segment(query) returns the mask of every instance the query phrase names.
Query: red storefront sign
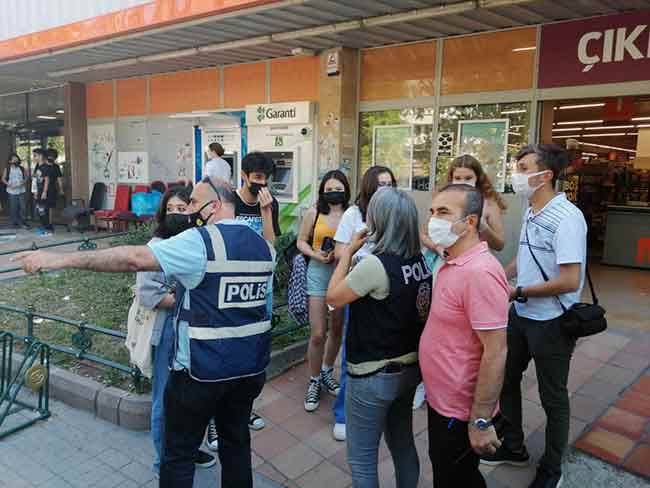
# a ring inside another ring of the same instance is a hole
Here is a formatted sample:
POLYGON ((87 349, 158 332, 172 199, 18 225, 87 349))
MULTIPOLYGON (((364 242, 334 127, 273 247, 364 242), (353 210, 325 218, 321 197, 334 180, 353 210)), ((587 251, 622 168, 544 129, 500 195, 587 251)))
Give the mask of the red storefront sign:
POLYGON ((586 20, 545 25, 542 28, 539 74, 539 88, 550 88, 594 84, 650 80, 650 11, 643 11, 624 14, 600 17, 586 20))

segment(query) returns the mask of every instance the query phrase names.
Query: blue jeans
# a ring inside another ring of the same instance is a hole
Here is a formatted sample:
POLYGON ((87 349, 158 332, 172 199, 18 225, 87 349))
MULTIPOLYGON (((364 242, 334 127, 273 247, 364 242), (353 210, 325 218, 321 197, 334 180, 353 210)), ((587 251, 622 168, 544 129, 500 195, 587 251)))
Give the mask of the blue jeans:
POLYGON ((173 330, 173 314, 168 314, 164 324, 159 345, 154 348, 152 391, 151 433, 155 451, 155 457, 153 468, 154 472, 159 472, 161 455, 162 434, 164 423, 164 413, 163 400, 165 388, 170 374, 169 367, 170 358, 173 352, 174 333, 173 330))
POLYGON ((347 381, 346 349, 345 344, 346 340, 346 336, 349 320, 349 306, 345 306, 344 311, 344 326, 341 350, 341 360, 340 389, 336 399, 333 405, 333 411, 335 423, 341 424, 345 424, 345 396, 347 381))
POLYGON ((421 379, 419 368, 415 364, 396 373, 387 373, 379 372, 367 377, 350 377, 348 381, 345 406, 346 412, 346 421, 348 462, 352 470, 353 488, 378 488, 378 453, 380 441, 383 433, 395 466, 396 488, 417 488, 420 468, 413 435, 412 414, 412 401, 415 390, 421 379))

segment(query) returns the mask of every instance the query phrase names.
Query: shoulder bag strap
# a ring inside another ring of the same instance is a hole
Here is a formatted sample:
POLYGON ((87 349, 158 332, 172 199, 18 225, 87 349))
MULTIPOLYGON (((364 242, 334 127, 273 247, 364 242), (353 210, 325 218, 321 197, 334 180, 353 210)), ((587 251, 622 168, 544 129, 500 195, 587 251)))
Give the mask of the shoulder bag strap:
POLYGON ((312 226, 309 241, 310 248, 311 247, 313 246, 314 238, 315 227, 316 227, 320 213, 318 209, 317 210, 316 215, 312 226))
MULTIPOLYGON (((542 267, 537 258, 531 247, 530 240, 528 234, 528 221, 527 219, 525 228, 526 236, 526 242, 528 246, 530 254, 538 267, 543 277, 544 281, 548 282, 549 280, 548 276, 542 267)), ((586 260, 585 265, 586 276, 589 284, 593 304, 598 304, 598 301, 589 271, 588 267, 588 263, 586 260)), ((566 308, 563 304, 557 294, 555 297, 561 305, 562 309, 566 312, 566 308)))

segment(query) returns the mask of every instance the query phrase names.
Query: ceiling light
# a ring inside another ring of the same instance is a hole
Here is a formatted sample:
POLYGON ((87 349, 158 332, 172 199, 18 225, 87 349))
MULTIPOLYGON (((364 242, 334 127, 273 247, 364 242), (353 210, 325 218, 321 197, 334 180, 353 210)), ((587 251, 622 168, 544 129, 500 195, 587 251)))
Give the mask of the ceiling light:
POLYGON ((579 142, 580 145, 582 145, 601 148, 606 149, 618 150, 622 151, 636 154, 637 151, 630 149, 613 146, 603 145, 593 143, 579 142))
POLYGON ((642 117, 637 117, 630 119, 633 121, 643 121, 650 120, 650 117, 646 116, 642 117))
POLYGON ((530 46, 528 47, 515 48, 511 50, 514 52, 531 51, 536 50, 536 46, 530 46))
POLYGON ((513 129, 522 128, 526 126, 522 125, 511 125, 510 128, 513 129))
POLYGON ((162 61, 195 55, 199 52, 197 48, 189 48, 191 49, 186 49, 163 53, 145 56, 139 58, 140 61, 145 62, 155 62, 162 61))
POLYGON ((572 127, 570 128, 553 128, 552 131, 555 132, 563 132, 572 131, 583 130, 583 128, 579 127, 572 127))
POLYGON ((583 156, 592 157, 598 157, 598 154, 596 153, 583 152, 583 156))
POLYGON ((60 109, 61 110, 56 110, 56 113, 59 114, 64 114, 65 112, 64 110, 60 109))
POLYGON ((640 124, 636 126, 637 130, 639 128, 650 128, 650 124, 640 124))
POLYGON ((515 114, 524 113, 528 112, 524 109, 517 109, 515 110, 511 110, 501 111, 501 114, 504 115, 515 114))
POLYGON ((40 115, 39 115, 35 118, 46 120, 56 120, 57 118, 56 116, 40 115))
POLYGON ((312 49, 307 49, 300 47, 296 47, 298 48, 293 48, 290 53, 294 56, 314 56, 316 52, 312 49))
POLYGON ((85 67, 74 68, 65 70, 50 72, 49 71, 48 76, 53 77, 63 77, 71 75, 79 74, 84 73, 90 71, 91 67, 89 66, 83 66, 85 67))
POLYGON ((630 132, 625 134, 628 136, 637 136, 640 134, 637 132, 630 132))
POLYGON ((551 137, 553 138, 577 138, 582 137, 578 134, 574 135, 557 135, 551 137))
POLYGON ((270 35, 264 35, 262 36, 258 36, 251 38, 225 42, 221 43, 208 45, 197 48, 200 53, 212 52, 249 47, 269 43, 273 40, 270 35))
POLYGON ((560 105, 559 110, 566 110, 575 109, 590 108, 601 107, 605 106, 605 103, 591 103, 593 104, 589 104, 567 105, 561 106, 560 105))
POLYGON ((618 126, 607 126, 589 127, 584 129, 587 130, 600 130, 619 129, 628 129, 636 127, 633 125, 620 125, 618 126))
POLYGON ((518 136, 522 136, 522 134, 518 132, 509 131, 508 133, 509 135, 518 136))
POLYGON ((557 125, 564 125, 585 124, 601 124, 605 121, 603 120, 584 120, 580 121, 575 121, 557 122, 557 125))
POLYGON ((595 138, 596 137, 611 137, 615 136, 617 137, 624 136, 626 135, 625 131, 620 133, 609 133, 589 134, 585 134, 581 137, 595 138))

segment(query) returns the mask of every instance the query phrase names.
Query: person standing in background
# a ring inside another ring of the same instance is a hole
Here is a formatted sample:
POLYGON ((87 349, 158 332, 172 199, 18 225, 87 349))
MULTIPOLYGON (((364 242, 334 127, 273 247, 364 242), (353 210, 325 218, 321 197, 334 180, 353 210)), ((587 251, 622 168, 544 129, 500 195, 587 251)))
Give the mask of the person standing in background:
POLYGON ((210 158, 206 163, 205 170, 206 176, 213 178, 219 178, 229 183, 232 183, 232 169, 228 163, 222 157, 225 153, 224 149, 221 144, 214 142, 208 145, 208 151, 210 158))
POLYGON ((310 378, 304 404, 305 411, 311 412, 317 409, 320 403, 321 387, 334 396, 339 393, 340 387, 333 374, 333 367, 341 345, 343 322, 343 309, 333 309, 330 315, 330 330, 327 331, 328 312, 325 297, 331 276, 334 270, 334 236, 341 218, 349 203, 350 197, 350 188, 346 176, 339 169, 326 172, 321 181, 316 205, 308 210, 302 220, 296 246, 309 260, 307 272, 307 293, 309 297, 309 319, 311 330, 309 345, 307 354, 310 372, 310 378))
MULTIPOLYGON (((342 217, 334 237, 335 243, 335 259, 340 260, 343 256, 345 250, 352 240, 355 234, 366 228, 366 216, 369 203, 372 197, 379 188, 396 187, 396 180, 393 173, 388 167, 380 166, 373 166, 364 173, 361 184, 361 189, 354 205, 349 207, 345 212, 342 217)), ((340 389, 333 407, 333 411, 335 423, 333 429, 333 436, 336 441, 346 441, 345 408, 345 392, 347 380, 346 349, 344 340, 341 352, 341 366, 340 389)), ((371 252, 371 244, 367 242, 352 256, 352 266, 357 263, 360 259, 371 252)), ((350 311, 346 306, 344 314, 344 338, 350 311)))
POLYGON ((6 186, 11 219, 13 226, 17 228, 22 227, 29 228, 25 221, 25 201, 26 185, 27 181, 24 168, 22 167, 20 157, 16 154, 11 154, 8 164, 2 179, 3 182, 6 186))

